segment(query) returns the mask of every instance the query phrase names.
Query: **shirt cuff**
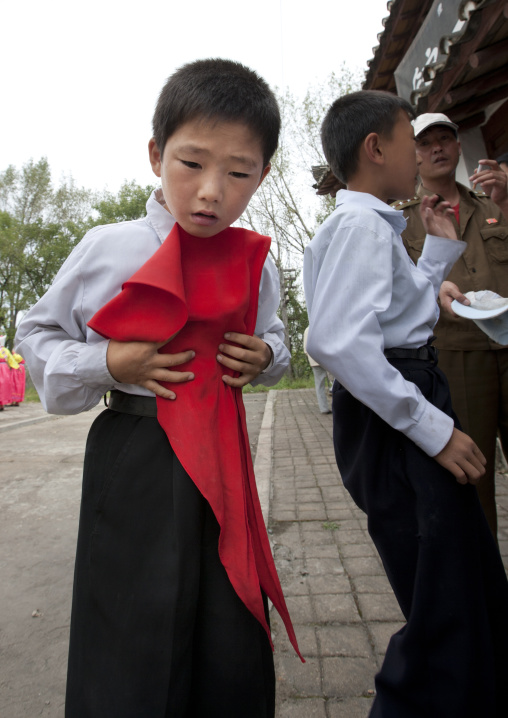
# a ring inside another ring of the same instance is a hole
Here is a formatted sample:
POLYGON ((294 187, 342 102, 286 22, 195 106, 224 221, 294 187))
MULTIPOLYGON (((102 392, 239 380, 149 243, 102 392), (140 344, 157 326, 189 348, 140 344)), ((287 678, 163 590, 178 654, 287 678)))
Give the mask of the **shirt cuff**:
POLYGON ((106 391, 113 387, 115 381, 108 370, 106 358, 109 340, 105 340, 95 344, 82 344, 77 358, 76 369, 76 373, 80 383, 88 387, 101 390, 106 391))
POLYGON ((419 421, 407 430, 406 435, 410 439, 427 454, 432 457, 436 456, 447 444, 451 437, 454 427, 454 423, 453 419, 426 400, 423 413, 419 421))
POLYGON ((426 235, 422 253, 422 258, 428 261, 441 261, 454 263, 462 255, 466 248, 466 244, 464 241, 440 237, 433 235, 426 235))

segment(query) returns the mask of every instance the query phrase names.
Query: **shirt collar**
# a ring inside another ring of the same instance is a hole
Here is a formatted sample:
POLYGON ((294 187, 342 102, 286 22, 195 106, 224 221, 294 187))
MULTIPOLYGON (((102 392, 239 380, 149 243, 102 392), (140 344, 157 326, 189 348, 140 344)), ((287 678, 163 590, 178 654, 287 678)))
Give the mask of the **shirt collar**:
POLYGON ((162 193, 162 189, 157 189, 153 191, 148 200, 146 206, 147 213, 146 220, 152 227, 160 239, 161 243, 166 239, 175 223, 175 220, 168 210, 164 208, 165 201, 162 193))
POLYGON ((337 193, 336 200, 336 208, 346 203, 350 207, 355 205, 363 209, 372 209, 390 224, 396 233, 399 234, 406 229, 407 222, 402 213, 391 207, 376 197, 366 192, 359 192, 348 190, 341 190, 337 193))

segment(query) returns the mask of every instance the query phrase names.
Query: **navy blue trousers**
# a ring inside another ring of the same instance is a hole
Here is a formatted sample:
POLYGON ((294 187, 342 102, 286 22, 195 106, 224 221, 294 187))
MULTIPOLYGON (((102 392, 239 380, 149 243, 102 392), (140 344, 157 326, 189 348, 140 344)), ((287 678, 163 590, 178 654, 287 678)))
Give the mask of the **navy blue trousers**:
POLYGON ((86 450, 73 597, 66 704, 66 718, 274 718, 275 684, 272 652, 265 630, 246 608, 233 589, 218 556, 219 526, 210 508, 180 464, 156 418, 133 416, 108 409, 98 416, 91 429, 86 450))
MULTIPOLYGON (((334 441, 337 463, 344 483, 355 502, 368 515, 368 530, 378 550, 390 582, 407 622, 405 626, 391 638, 382 667, 376 678, 376 696, 370 718, 504 718, 506 711, 505 685, 508 678, 508 583, 499 553, 489 530, 474 487, 458 484, 453 476, 402 434, 393 429, 335 381, 333 395, 334 441)), ((454 418, 446 377, 432 362, 405 359, 390 361, 408 380, 414 382, 430 402, 454 418)))

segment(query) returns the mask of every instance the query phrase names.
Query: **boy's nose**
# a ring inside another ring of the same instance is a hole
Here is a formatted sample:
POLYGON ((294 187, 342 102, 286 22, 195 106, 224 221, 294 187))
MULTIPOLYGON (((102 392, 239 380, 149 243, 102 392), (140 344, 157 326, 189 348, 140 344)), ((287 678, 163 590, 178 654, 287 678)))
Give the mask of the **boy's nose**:
POLYGON ((221 179, 215 175, 210 174, 208 175, 203 175, 201 184, 199 190, 200 199, 212 202, 220 201, 222 198, 223 188, 223 184, 221 179))

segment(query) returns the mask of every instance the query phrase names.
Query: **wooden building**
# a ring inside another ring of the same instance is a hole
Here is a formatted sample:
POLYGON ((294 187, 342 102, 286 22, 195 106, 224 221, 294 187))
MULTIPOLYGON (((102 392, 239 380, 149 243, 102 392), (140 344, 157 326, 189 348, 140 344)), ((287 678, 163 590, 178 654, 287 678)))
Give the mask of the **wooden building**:
POLYGON ((458 180, 465 182, 481 158, 495 158, 508 150, 508 2, 504 0, 391 0, 387 5, 390 14, 383 20, 384 30, 378 37, 379 45, 373 49, 374 56, 369 62, 363 89, 376 89, 394 92, 410 101, 418 114, 429 112, 443 112, 459 125, 459 132, 464 158, 458 169, 458 180))

